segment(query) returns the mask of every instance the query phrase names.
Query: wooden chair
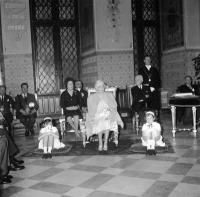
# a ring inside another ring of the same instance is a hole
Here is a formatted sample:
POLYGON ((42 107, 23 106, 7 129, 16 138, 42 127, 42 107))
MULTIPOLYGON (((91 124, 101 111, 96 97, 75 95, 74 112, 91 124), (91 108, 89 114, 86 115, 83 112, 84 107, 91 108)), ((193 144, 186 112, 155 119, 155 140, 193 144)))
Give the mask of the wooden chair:
MULTIPOLYGON (((118 88, 116 92, 116 99, 118 106, 118 111, 121 117, 124 122, 124 123, 131 122, 131 116, 132 118, 131 109, 131 93, 128 87, 124 88, 118 88)), ((126 124, 125 125, 126 127, 126 124)))

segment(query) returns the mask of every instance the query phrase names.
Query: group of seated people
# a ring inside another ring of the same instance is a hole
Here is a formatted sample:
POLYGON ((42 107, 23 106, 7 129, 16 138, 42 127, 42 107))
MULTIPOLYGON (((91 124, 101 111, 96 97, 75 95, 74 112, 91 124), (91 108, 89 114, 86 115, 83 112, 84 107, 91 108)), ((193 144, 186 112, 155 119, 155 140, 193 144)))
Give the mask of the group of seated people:
POLYGON ((13 99, 11 96, 6 93, 6 86, 1 84, 0 89, 0 184, 10 183, 13 176, 9 175, 9 171, 21 170, 25 168, 23 165, 24 161, 16 158, 17 154, 19 153, 19 149, 15 142, 13 135, 13 130, 12 125, 14 114, 14 109, 16 112, 16 116, 25 127, 25 136, 28 136, 30 134, 34 135, 34 126, 36 119, 38 107, 35 97, 35 95, 28 93, 28 83, 21 83, 21 93, 13 99))
POLYGON ((14 102, 11 96, 7 95, 6 92, 6 86, 1 84, 0 89, 0 184, 11 183, 12 176, 8 174, 11 171, 21 170, 25 168, 22 164, 25 162, 22 160, 17 159, 16 156, 19 152, 19 148, 18 148, 12 135, 12 129, 11 124, 13 119, 13 115, 11 110, 10 107, 14 108, 15 103, 14 102))
MULTIPOLYGON (((113 94, 105 91, 106 87, 105 83, 101 80, 97 80, 94 87, 95 89, 95 93, 88 96, 86 91, 83 89, 83 85, 81 81, 76 82, 76 84, 72 78, 67 78, 65 81, 65 86, 66 88, 64 92, 62 92, 60 99, 60 105, 64 112, 66 123, 70 125, 75 132, 75 134, 78 138, 81 134, 79 126, 79 118, 85 118, 86 138, 89 139, 94 135, 98 135, 98 143, 99 141, 98 150, 99 152, 108 150, 108 140, 110 131, 113 131, 114 135, 114 143, 118 144, 118 125, 122 128, 125 126, 117 110, 117 103, 113 94)), ((147 105, 151 105, 151 100, 149 100, 154 98, 148 95, 150 90, 146 87, 142 85, 143 79, 141 75, 137 75, 136 78, 136 86, 132 90, 133 98, 133 102, 132 109, 137 112, 142 116, 141 112, 143 111, 143 119, 146 109, 146 103, 150 102, 147 105)), ((161 143, 162 139, 160 134, 162 129, 153 129, 155 130, 152 135, 147 135, 145 127, 142 129, 144 136, 142 145, 146 146, 145 141, 149 142, 148 139, 153 139, 155 142, 155 146, 158 145, 164 146, 164 143, 161 143)), ((53 147, 52 136, 57 140, 58 138, 57 131, 54 133, 50 133, 51 137, 45 139, 41 137, 38 138, 43 140, 39 142, 40 146, 42 142, 44 153, 47 155, 49 155, 53 147), (50 145, 52 147, 47 149, 50 145), (46 145, 44 147, 44 141, 46 145)), ((154 122, 155 118, 154 112, 150 111, 154 122)), ((40 136, 45 136, 47 135, 43 135, 44 129, 41 129, 40 136)), ((63 144, 59 144, 59 146, 63 147, 63 144)), ((47 158, 49 156, 43 156, 47 158)), ((46 128, 50 126, 44 127, 46 128)))

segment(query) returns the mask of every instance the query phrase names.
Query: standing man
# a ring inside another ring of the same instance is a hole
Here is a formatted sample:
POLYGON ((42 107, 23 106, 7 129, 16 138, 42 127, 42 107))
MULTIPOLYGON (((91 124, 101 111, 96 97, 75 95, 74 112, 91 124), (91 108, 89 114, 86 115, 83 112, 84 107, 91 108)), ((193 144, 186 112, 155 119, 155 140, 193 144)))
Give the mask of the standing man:
POLYGON ((12 126, 13 117, 14 101, 11 96, 7 95, 6 92, 6 86, 4 85, 0 85, 0 108, 3 113, 3 115, 5 119, 5 126, 7 127, 7 131, 8 129, 10 136, 12 133, 12 128, 11 124, 12 126))
POLYGON ((143 76, 143 84, 149 86, 150 91, 149 92, 148 106, 149 110, 154 110, 159 119, 160 100, 160 92, 161 82, 159 73, 157 69, 158 68, 152 67, 151 63, 151 59, 150 56, 146 56, 144 60, 144 64, 146 64, 140 69, 138 74, 139 74, 143 76))
POLYGON ((35 96, 36 95, 28 93, 28 83, 22 83, 21 85, 21 89, 22 93, 19 95, 17 95, 15 99, 16 103, 16 115, 17 119, 20 119, 20 122, 24 125, 26 130, 25 132, 25 136, 29 136, 29 134, 34 134, 34 127, 33 129, 36 119, 37 115, 37 111, 39 107, 36 101, 35 96))

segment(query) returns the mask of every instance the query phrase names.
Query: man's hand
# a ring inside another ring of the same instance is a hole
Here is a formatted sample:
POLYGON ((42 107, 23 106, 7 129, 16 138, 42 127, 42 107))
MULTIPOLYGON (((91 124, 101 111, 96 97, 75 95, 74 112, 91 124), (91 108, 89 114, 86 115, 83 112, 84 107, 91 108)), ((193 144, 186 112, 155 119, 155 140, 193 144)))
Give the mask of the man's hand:
POLYGON ((27 112, 26 111, 21 109, 20 111, 22 114, 23 115, 27 115, 27 112))
POLYGON ((70 107, 66 107, 66 110, 76 110, 80 107, 78 106, 72 106, 70 107))
POLYGON ((36 110, 34 108, 32 111, 31 109, 31 114, 36 113, 36 110))

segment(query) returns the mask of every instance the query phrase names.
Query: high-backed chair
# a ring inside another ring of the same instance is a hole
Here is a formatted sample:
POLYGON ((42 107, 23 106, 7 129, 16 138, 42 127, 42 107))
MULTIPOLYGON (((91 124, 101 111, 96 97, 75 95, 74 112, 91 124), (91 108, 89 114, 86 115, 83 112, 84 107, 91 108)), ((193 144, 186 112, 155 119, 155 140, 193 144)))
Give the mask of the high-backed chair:
POLYGON ((118 106, 118 111, 122 119, 125 123, 130 122, 131 122, 131 116, 132 118, 131 109, 131 92, 129 87, 125 87, 127 88, 118 88, 116 92, 116 99, 118 106))
MULTIPOLYGON (((115 87, 108 87, 110 88, 107 88, 106 87, 105 92, 112 93, 116 99, 117 88, 115 87)), ((117 147, 118 143, 118 135, 116 136, 115 134, 114 136, 109 138, 109 141, 114 141, 114 142, 116 145, 117 147)), ((88 96, 91 94, 96 93, 96 90, 94 88, 90 88, 89 90, 88 88, 88 96)))

